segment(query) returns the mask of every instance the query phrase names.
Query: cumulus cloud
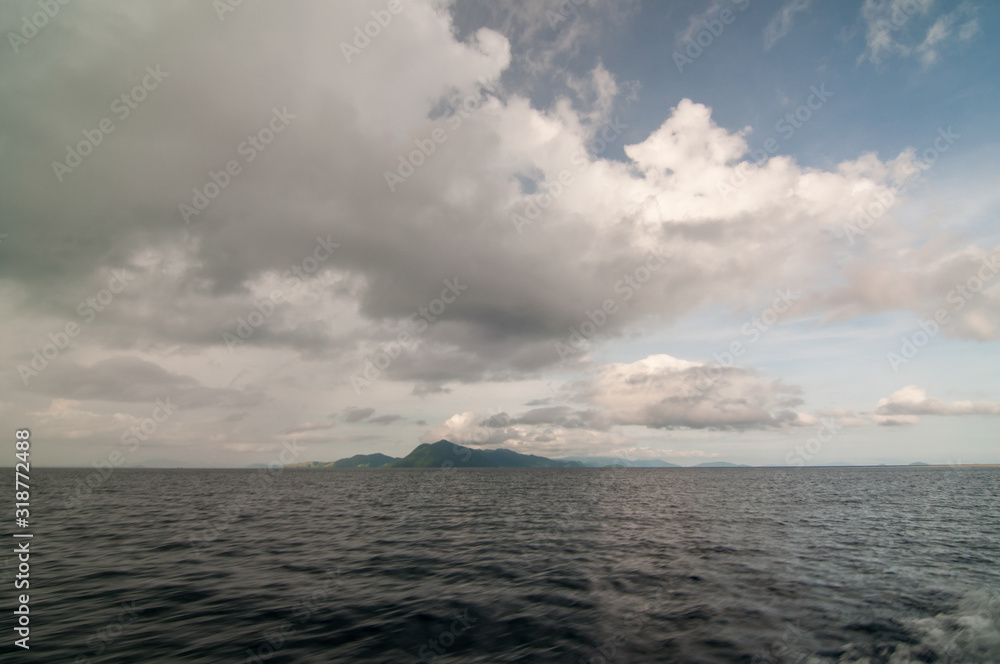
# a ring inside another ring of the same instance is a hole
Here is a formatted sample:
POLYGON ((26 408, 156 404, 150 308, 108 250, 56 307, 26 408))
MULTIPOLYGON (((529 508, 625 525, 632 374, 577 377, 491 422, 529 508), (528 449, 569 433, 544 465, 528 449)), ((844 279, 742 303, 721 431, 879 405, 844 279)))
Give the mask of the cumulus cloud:
POLYGON ((972 415, 991 416, 1000 415, 1000 404, 984 402, 961 401, 947 402, 935 397, 928 397, 924 389, 911 385, 898 390, 889 397, 880 400, 872 414, 872 420, 881 425, 906 425, 918 423, 920 415, 947 416, 967 416, 972 415))
MULTIPOLYGON (((161 3, 142 9, 111 2, 78 7, 73 21, 52 21, 28 57, 0 59, 0 79, 17 92, 0 109, 4 160, 17 165, 0 183, 5 219, 0 270, 0 305, 16 314, 0 333, 5 361, 16 368, 70 321, 83 331, 28 388, 13 380, 3 386, 2 403, 22 398, 133 403, 171 396, 186 409, 224 409, 217 421, 189 423, 188 439, 248 447, 253 436, 321 432, 335 420, 294 423, 301 399, 345 389, 371 358, 410 334, 377 380, 403 383, 401 397, 443 398, 458 386, 540 378, 556 368, 587 370, 589 356, 563 366, 557 346, 609 298, 617 308, 600 328, 601 340, 615 340, 667 325, 708 308, 765 303, 774 289, 795 285, 815 311, 839 319, 898 309, 927 311, 929 286, 944 287, 987 251, 932 243, 915 250, 895 235, 845 248, 816 231, 851 219, 859 205, 891 192, 898 160, 864 154, 824 168, 805 167, 786 155, 753 163, 747 140, 753 128, 722 128, 708 105, 681 99, 649 133, 626 125, 617 112, 637 91, 596 61, 564 67, 581 46, 635 13, 639 3, 587 0, 563 21, 548 22, 557 4, 511 2, 409 2, 367 47, 347 58, 343 49, 380 3, 242 5, 220 25, 211 6, 190 2, 161 3), (106 116, 116 129, 60 182, 52 168, 106 116), (125 118, 115 115, 110 104, 142 80, 148 65, 168 74, 125 118), (179 209, 217 180, 231 159, 241 168, 187 224, 179 209), (133 275, 125 289, 99 308, 79 308, 107 289, 113 269, 133 275), (289 123, 249 160, 241 148, 280 115, 289 123), (656 252, 663 268, 640 286, 622 286, 656 252), (261 434, 261 406, 280 396, 288 401, 268 418, 280 422, 261 434), (446 281, 462 283, 461 295, 435 314, 446 281), (447 138, 411 164, 436 130, 447 138), (548 201, 526 226, 516 222, 542 200, 548 201), (408 173, 391 191, 385 173, 408 173)), ((485 419, 448 421, 460 434, 554 450, 627 442, 619 428, 768 429, 796 425, 799 395, 792 388, 742 369, 727 370, 704 392, 684 393, 679 384, 699 365, 649 358, 638 363, 599 367, 564 400, 540 401, 502 426, 483 426, 485 419)), ((985 290, 963 310, 950 334, 996 339, 996 298, 985 290)), ((969 11, 935 32, 928 50, 972 31, 969 11)), ((785 7, 775 29, 779 35, 809 3, 798 0, 785 7)), ((342 411, 338 421, 357 424, 376 414, 370 406, 342 411)))
MULTIPOLYGON (((3 276, 29 290, 26 306, 68 311, 99 282, 108 261, 135 269, 139 277, 96 321, 103 345, 142 350, 220 347, 272 292, 282 291, 272 313, 238 347, 290 349, 329 360, 338 373, 354 373, 437 297, 446 278, 468 287, 384 372, 391 379, 414 382, 414 395, 428 395, 448 381, 471 382, 532 376, 561 360, 554 344, 606 297, 619 298, 620 310, 601 331, 605 338, 617 338, 638 321, 668 323, 709 305, 752 301, 773 284, 826 285, 837 272, 835 247, 814 229, 843 222, 860 202, 888 188, 890 172, 870 155, 826 171, 803 168, 787 157, 769 158, 748 181, 727 192, 720 187, 741 180, 748 150, 744 131, 730 132, 714 123, 710 107, 684 99, 653 134, 624 145, 626 163, 594 152, 597 119, 609 115, 621 88, 600 65, 583 78, 592 97, 579 107, 567 97, 542 110, 516 92, 496 88, 469 114, 435 115, 443 101, 473 92, 511 66, 509 39, 484 27, 456 41, 450 14, 431 5, 413 2, 372 45, 348 63, 323 26, 352 26, 366 14, 340 4, 298 13, 275 7, 239 18, 263 23, 274 37, 250 49, 241 31, 227 31, 179 51, 169 30, 195 5, 173 5, 152 25, 126 13, 119 34, 142 61, 161 62, 170 75, 117 133, 60 185, 18 175, 1 184, 19 244, 18 258, 0 266, 3 276), (296 116, 191 225, 184 225, 177 208, 266 123, 276 106, 296 116), (449 131, 446 141, 391 194, 383 176, 437 128, 449 131), (668 263, 653 281, 627 297, 614 293, 617 282, 643 264, 655 249, 668 263), (513 221, 565 172, 573 179, 538 220, 518 232, 513 221), (81 238, 69 261, 50 242, 69 235, 81 238), (54 273, 84 285, 76 296, 52 282, 54 273), (339 245, 319 264, 312 257, 320 242, 339 245), (223 72, 254 71, 267 89, 223 72), (178 124, 178 108, 203 110, 178 124), (421 52, 419 69, 408 54, 421 52), (396 80, 391 90, 375 81, 396 80)), ((85 104, 47 106, 52 122, 38 129, 31 100, 48 98, 70 83, 55 63, 36 62, 53 75, 33 77, 19 104, 0 110, 3 125, 47 132, 27 140, 13 138, 6 149, 11 159, 42 170, 76 135, 65 127, 86 126, 131 71, 82 49, 93 97, 85 104)))
POLYGON ((751 369, 713 365, 682 360, 666 355, 654 355, 635 362, 598 365, 588 379, 569 383, 561 397, 566 403, 533 408, 513 417, 505 413, 496 413, 488 417, 472 412, 455 414, 441 425, 425 433, 421 441, 430 442, 443 438, 454 442, 484 446, 531 447, 602 455, 625 444, 631 437, 623 428, 738 431, 753 430, 786 430, 815 424, 815 417, 794 410, 802 403, 799 389, 759 375, 751 369))
POLYGON ((754 371, 746 368, 713 366, 682 360, 666 355, 654 355, 632 363, 616 363, 600 366, 593 377, 572 386, 574 399, 589 405, 600 414, 594 419, 616 425, 635 425, 658 429, 678 428, 759 429, 802 425, 801 415, 793 410, 802 403, 799 388, 783 385, 780 381, 762 378, 754 371))

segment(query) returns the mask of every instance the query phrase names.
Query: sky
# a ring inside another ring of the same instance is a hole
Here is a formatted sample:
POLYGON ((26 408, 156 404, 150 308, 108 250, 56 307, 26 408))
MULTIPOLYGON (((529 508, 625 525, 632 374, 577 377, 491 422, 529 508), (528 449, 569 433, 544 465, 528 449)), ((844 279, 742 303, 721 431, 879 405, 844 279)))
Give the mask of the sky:
POLYGON ((160 460, 209 467, 333 460, 363 452, 405 456, 416 444, 439 440, 555 457, 590 456, 775 465, 1000 462, 1000 231, 998 92, 1000 6, 981 0, 731 0, 655 2, 632 0, 385 0, 326 3, 235 0, 65 4, 35 0, 2 3, 0 59, 0 203, 1 417, 10 429, 31 429, 33 462, 50 466, 136 465, 160 460))

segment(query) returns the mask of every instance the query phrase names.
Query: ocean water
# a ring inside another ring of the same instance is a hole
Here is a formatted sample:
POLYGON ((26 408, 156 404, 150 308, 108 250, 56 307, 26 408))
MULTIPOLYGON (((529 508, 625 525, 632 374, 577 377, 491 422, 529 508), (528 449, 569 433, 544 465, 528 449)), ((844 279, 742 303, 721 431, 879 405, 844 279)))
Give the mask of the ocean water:
MULTIPOLYGON (((35 470, 32 475, 31 654, 4 645, 0 662, 509 662, 743 662, 1000 662, 1000 468, 920 468, 730 469, 117 470, 104 479, 87 470, 35 470), (88 475, 96 489, 83 490, 88 475)), ((6 553, 0 574, 9 589, 15 557, 6 553)), ((13 641, 11 612, 6 611, 8 640, 13 641)))

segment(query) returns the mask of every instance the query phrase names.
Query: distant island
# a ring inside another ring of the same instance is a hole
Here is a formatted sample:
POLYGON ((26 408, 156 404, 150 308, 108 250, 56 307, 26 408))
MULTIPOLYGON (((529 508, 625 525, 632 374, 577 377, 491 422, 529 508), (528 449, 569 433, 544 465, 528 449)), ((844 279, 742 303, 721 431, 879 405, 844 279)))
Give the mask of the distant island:
MULTIPOLYGON (((430 468, 439 467, 482 468, 602 468, 615 467, 638 468, 751 468, 755 466, 720 461, 705 462, 690 466, 682 466, 658 459, 644 459, 630 460, 612 456, 585 457, 581 456, 555 459, 534 455, 523 454, 505 449, 474 449, 443 439, 433 443, 422 443, 405 457, 399 458, 379 453, 357 455, 331 462, 314 461, 292 464, 285 467, 311 469, 334 468, 430 468)), ((837 462, 807 467, 849 467, 854 464, 837 462)), ((922 462, 913 462, 907 466, 880 464, 876 467, 935 466, 922 462)), ((796 466, 764 466, 776 468, 793 468, 796 466)))
POLYGON ((581 463, 569 460, 556 460, 534 455, 527 455, 504 449, 484 450, 475 449, 456 444, 443 439, 433 443, 419 444, 411 453, 401 459, 381 454, 358 455, 332 462, 310 462, 291 465, 287 467, 318 468, 421 468, 444 467, 482 468, 488 467, 501 468, 530 468, 586 467, 581 463))
MULTIPOLYGON (((627 460, 617 457, 576 457, 561 459, 552 459, 535 455, 527 455, 505 449, 482 450, 466 447, 443 439, 433 443, 420 444, 404 458, 398 458, 379 453, 371 454, 361 454, 331 462, 307 462, 289 465, 288 468, 421 468, 444 467, 479 468, 580 468, 613 467, 666 468, 681 468, 681 466, 657 459, 627 460)), ((711 462, 700 464, 694 467, 750 467, 726 462, 711 462)))

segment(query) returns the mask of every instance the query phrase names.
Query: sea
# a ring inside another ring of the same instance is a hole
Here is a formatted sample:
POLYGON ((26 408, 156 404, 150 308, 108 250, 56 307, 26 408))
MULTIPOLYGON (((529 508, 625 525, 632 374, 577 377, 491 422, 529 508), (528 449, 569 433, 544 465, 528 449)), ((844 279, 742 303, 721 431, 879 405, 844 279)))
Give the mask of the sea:
POLYGON ((60 663, 401 663, 779 663, 1000 663, 1000 467, 846 467, 842 468, 368 469, 333 470, 37 469, 32 470, 30 590, 12 590, 18 562, 10 550, 0 559, 8 642, 0 650, 0 661, 60 663), (15 648, 12 610, 17 592, 30 594, 30 650, 15 648))

